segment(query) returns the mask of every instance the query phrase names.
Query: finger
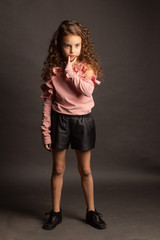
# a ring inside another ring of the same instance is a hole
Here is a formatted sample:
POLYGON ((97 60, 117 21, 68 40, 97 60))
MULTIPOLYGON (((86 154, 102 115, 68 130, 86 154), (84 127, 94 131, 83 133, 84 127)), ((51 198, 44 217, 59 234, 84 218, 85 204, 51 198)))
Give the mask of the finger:
POLYGON ((68 56, 68 63, 70 63, 70 56, 68 56))
POLYGON ((76 61, 77 59, 76 56, 72 62, 73 65, 76 61))
POLYGON ((45 144, 45 149, 49 151, 51 151, 51 145, 49 144, 45 144))
POLYGON ((52 144, 49 144, 50 150, 51 152, 53 149, 52 144))

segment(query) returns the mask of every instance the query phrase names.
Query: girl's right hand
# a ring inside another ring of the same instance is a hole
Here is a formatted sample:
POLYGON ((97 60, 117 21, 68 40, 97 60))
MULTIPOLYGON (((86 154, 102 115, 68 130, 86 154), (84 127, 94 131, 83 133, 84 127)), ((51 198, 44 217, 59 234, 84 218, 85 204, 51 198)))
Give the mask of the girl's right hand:
POLYGON ((50 151, 51 153, 51 144, 45 144, 44 146, 46 150, 50 151))
POLYGON ((67 64, 71 64, 72 65, 76 62, 77 58, 76 56, 71 62, 71 60, 70 56, 68 56, 68 60, 67 64))

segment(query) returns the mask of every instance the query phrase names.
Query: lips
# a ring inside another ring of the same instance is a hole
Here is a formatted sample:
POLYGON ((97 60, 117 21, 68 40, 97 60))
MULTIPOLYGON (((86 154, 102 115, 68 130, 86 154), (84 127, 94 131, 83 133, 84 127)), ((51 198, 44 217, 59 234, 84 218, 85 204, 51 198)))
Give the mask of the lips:
POLYGON ((75 58, 77 56, 73 55, 70 55, 70 58, 75 58))

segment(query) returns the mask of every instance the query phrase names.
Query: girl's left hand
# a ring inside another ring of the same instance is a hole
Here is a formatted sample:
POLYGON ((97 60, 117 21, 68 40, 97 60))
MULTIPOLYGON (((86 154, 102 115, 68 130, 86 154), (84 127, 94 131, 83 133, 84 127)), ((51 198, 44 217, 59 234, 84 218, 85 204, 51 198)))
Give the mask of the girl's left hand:
POLYGON ((44 144, 45 149, 51 152, 51 144, 44 144))

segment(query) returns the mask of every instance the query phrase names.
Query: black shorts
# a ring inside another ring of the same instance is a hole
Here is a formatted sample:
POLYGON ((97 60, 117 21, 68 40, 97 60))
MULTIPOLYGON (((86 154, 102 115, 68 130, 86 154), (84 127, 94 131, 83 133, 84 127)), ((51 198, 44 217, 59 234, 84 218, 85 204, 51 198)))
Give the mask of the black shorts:
POLYGON ((54 111, 52 111, 51 118, 51 131, 52 149, 62 150, 64 149, 68 149, 68 148, 71 142, 71 148, 74 149, 85 151, 89 150, 95 147, 96 134, 95 127, 95 123, 93 118, 91 114, 83 115, 71 115, 61 114, 54 111))

